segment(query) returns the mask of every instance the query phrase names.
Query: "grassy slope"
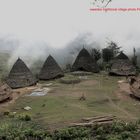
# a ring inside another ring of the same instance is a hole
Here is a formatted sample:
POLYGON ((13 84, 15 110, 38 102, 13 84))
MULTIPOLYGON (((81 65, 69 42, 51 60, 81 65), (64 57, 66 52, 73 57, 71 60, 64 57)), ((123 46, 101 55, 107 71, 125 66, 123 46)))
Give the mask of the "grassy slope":
POLYGON ((131 120, 138 119, 140 115, 140 111, 139 104, 135 105, 134 104, 138 102, 128 97, 128 99, 118 99, 116 92, 118 90, 117 81, 121 78, 114 77, 110 77, 103 75, 95 74, 91 76, 88 76, 89 80, 85 80, 78 84, 73 85, 61 84, 58 79, 54 81, 46 82, 47 83, 53 82, 53 85, 49 87, 53 90, 45 96, 41 97, 29 97, 25 96, 17 100, 16 103, 11 106, 10 109, 17 112, 24 112, 23 107, 28 106, 32 107, 32 110, 28 112, 34 119, 36 121, 44 125, 45 126, 49 126, 52 128, 60 127, 64 126, 70 122, 76 121, 84 117, 94 116, 99 115, 113 114, 124 120, 131 120), (83 93, 86 97, 86 101, 79 101, 79 98, 83 93), (44 108, 43 104, 45 104, 44 108))

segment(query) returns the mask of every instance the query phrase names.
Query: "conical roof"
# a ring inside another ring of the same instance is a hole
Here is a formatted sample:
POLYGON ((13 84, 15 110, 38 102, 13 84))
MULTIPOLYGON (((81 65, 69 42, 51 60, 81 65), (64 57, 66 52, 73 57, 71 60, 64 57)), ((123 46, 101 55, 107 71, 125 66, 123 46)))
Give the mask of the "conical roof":
POLYGON ((84 47, 79 53, 72 67, 72 71, 79 71, 79 70, 91 72, 99 72, 99 68, 97 64, 86 49, 84 47))
POLYGON ((55 60, 51 55, 49 55, 44 64, 40 72, 39 77, 40 80, 47 80, 56 78, 64 76, 64 74, 60 67, 55 60))
POLYGON ((136 73, 136 69, 133 65, 131 61, 129 59, 127 55, 126 55, 122 52, 120 52, 120 53, 113 61, 110 72, 108 73, 111 75, 125 76, 129 76, 137 74, 136 73))
POLYGON ((113 61, 113 62, 110 72, 109 71, 110 75, 112 75, 125 76, 129 76, 137 74, 136 73, 136 69, 133 65, 131 61, 129 59, 127 55, 125 55, 122 51, 113 61))
POLYGON ((11 70, 7 79, 7 84, 12 88, 20 88, 29 86, 34 85, 37 81, 30 70, 29 69, 23 61, 19 58, 18 59, 13 66, 11 70))
POLYGON ((124 59, 129 60, 128 56, 122 52, 120 52, 120 54, 114 59, 123 59, 126 60, 124 59))

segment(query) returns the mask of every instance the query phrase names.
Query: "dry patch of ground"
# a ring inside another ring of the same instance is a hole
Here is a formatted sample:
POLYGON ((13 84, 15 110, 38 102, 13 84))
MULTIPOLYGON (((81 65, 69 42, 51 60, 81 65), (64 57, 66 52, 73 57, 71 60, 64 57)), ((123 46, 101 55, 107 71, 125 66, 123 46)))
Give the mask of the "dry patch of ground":
POLYGON ((28 87, 23 88, 15 89, 12 90, 12 96, 11 100, 7 100, 7 101, 0 104, 0 111, 5 110, 5 108, 6 108, 12 104, 15 103, 16 100, 22 96, 26 94, 32 93, 31 92, 39 87, 38 85, 34 86, 28 87))
POLYGON ((130 99, 130 96, 129 96, 131 92, 130 90, 129 83, 125 82, 123 83, 118 83, 119 88, 117 92, 116 91, 116 95, 117 95, 119 99, 126 100, 130 99))
POLYGON ((81 86, 93 86, 97 84, 99 82, 96 80, 84 80, 86 81, 83 81, 77 85, 81 86))

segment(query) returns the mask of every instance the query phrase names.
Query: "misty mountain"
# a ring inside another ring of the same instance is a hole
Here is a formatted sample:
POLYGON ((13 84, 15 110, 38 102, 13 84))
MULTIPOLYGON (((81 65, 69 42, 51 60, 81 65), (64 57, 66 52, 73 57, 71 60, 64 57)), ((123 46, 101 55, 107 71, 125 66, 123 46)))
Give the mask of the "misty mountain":
POLYGON ((1 36, 0 41, 0 52, 4 52, 2 51, 6 52, 5 51, 11 52, 15 50, 18 46, 19 43, 18 40, 11 39, 7 38, 2 38, 1 36))

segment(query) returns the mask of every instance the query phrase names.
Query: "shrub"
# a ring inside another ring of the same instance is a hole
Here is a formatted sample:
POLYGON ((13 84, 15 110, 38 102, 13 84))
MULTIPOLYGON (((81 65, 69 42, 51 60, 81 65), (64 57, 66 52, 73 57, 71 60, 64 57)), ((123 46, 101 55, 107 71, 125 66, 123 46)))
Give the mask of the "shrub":
POLYGON ((105 138, 108 140, 121 140, 121 137, 117 135, 118 136, 114 135, 110 135, 105 138))
POLYGON ((46 130, 40 128, 39 126, 34 124, 35 123, 29 122, 27 123, 25 122, 12 119, 12 121, 10 120, 8 121, 7 119, 5 122, 1 122, 0 125, 0 140, 26 140, 24 139, 28 140, 32 139, 33 140, 44 140, 49 134, 49 133, 45 131, 46 130))
POLYGON ((21 114, 18 116, 19 120, 26 121, 31 121, 31 116, 26 114, 21 114))
POLYGON ((2 114, 5 115, 9 115, 10 112, 8 111, 6 111, 2 114))
POLYGON ((58 131, 55 131, 52 137, 54 140, 59 140, 57 139, 65 140, 70 139, 68 140, 79 139, 77 138, 82 139, 90 138, 90 129, 81 127, 71 127, 73 128, 69 128, 58 131))
MULTIPOLYGON (((27 122, 19 120, 21 119, 11 118, 7 118, 10 120, 8 121, 6 120, 5 122, 1 121, 0 124, 0 140, 28 140, 32 139, 39 140, 92 140, 90 139, 97 140, 134 140, 138 134, 138 123, 130 123, 126 124, 125 122, 114 122, 113 124, 103 125, 101 126, 97 125, 91 128, 83 127, 72 127, 58 130, 53 132, 54 133, 49 133, 44 129, 40 127, 40 125, 35 124, 31 121, 27 122)), ((25 118, 23 114, 21 118, 25 118)))
POLYGON ((123 140, 127 140, 129 137, 129 139, 134 137, 134 134, 132 132, 128 131, 125 131, 121 133, 122 140, 125 139, 123 140))
POLYGON ((69 75, 66 77, 64 77, 60 79, 60 82, 64 84, 75 84, 80 82, 80 79, 78 77, 69 75))

